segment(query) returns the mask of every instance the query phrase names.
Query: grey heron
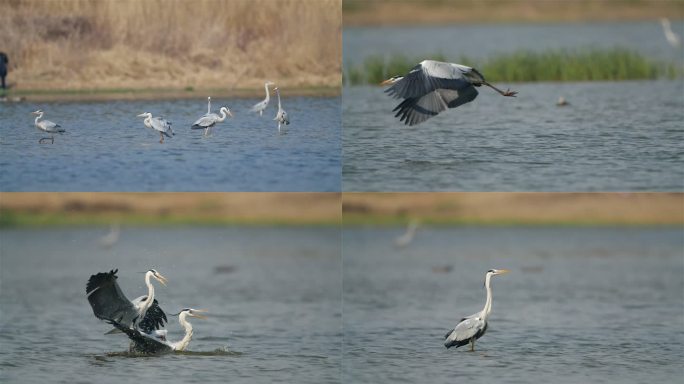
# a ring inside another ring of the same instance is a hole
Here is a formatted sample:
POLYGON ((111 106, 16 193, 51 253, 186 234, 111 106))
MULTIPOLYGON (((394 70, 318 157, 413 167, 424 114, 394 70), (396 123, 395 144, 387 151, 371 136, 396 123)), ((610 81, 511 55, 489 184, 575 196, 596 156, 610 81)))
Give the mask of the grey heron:
POLYGON ((140 117, 144 117, 143 124, 148 128, 152 128, 160 133, 160 143, 164 143, 164 134, 168 137, 173 137, 174 133, 171 127, 172 123, 160 117, 152 117, 152 114, 148 112, 145 112, 136 116, 140 117))
POLYGON ((38 141, 41 143, 45 140, 50 139, 53 144, 54 142, 54 133, 62 133, 66 131, 60 125, 48 120, 38 121, 43 117, 44 113, 41 109, 38 110, 31 113, 38 116, 35 119, 35 126, 40 130, 51 134, 51 137, 47 138, 42 138, 38 141))
POLYGON ((424 60, 410 70, 406 76, 395 76, 382 82, 381 85, 389 85, 385 92, 397 99, 405 99, 392 112, 397 112, 394 117, 399 117, 401 121, 410 126, 418 124, 432 117, 449 108, 454 108, 474 100, 478 94, 475 88, 484 85, 489 86, 503 96, 515 97, 517 92, 508 90, 502 91, 486 81, 483 75, 473 68, 464 65, 428 60, 424 60))
POLYGON ((278 86, 273 89, 276 93, 278 100, 278 111, 275 118, 273 120, 279 121, 278 122, 278 130, 279 132, 281 128, 281 124, 285 125, 289 125, 290 124, 287 112, 282 108, 281 103, 280 95, 278 86))
POLYGON ((444 344, 446 348, 463 346, 470 343, 471 351, 474 351, 475 341, 485 334, 488 324, 487 319, 491 311, 492 302, 491 281, 491 277, 510 272, 509 270, 501 269, 491 269, 486 273, 485 280, 486 293, 487 293, 485 306, 482 311, 461 319, 454 329, 448 332, 445 336, 445 342, 444 344))
POLYGON ((162 330, 148 333, 143 333, 138 330, 129 328, 118 322, 111 320, 108 322, 113 325, 128 336, 131 341, 130 352, 153 354, 167 353, 175 351, 184 351, 190 343, 193 336, 193 328, 191 323, 186 320, 187 316, 202 319, 207 318, 201 314, 207 312, 204 310, 199 310, 190 308, 186 308, 177 313, 179 322, 185 331, 184 337, 180 340, 176 342, 171 342, 167 340, 167 334, 166 330, 162 330))
MULTIPOLYGON (((148 288, 148 293, 131 301, 124 295, 117 282, 117 275, 118 269, 108 272, 98 273, 90 277, 86 287, 87 298, 96 317, 102 320, 115 321, 125 327, 134 328, 139 328, 148 333, 163 326, 167 319, 165 314, 154 297, 154 287, 151 282, 152 277, 165 286, 168 280, 153 268, 145 272, 145 282, 148 288)), ((107 333, 117 332, 113 330, 107 333)))
POLYGON ((404 234, 396 238, 394 242, 395 246, 399 247, 403 247, 407 246, 411 243, 420 224, 418 220, 411 220, 408 225, 404 234))
POLYGON ((266 96, 264 100, 254 105, 251 109, 252 112, 258 112, 261 117, 263 113, 263 112, 267 107, 269 103, 270 99, 269 88, 267 88, 271 85, 276 85, 272 82, 268 81, 264 84, 266 95, 266 96))
POLYGON ((221 116, 215 113, 207 113, 192 124, 191 129, 204 129, 204 135, 206 136, 208 132, 215 124, 219 122, 223 122, 228 116, 233 117, 232 111, 226 107, 221 107, 220 110, 221 116))
POLYGON ((665 37, 668 42, 672 47, 676 48, 680 47, 681 41, 678 35, 672 30, 671 25, 669 19, 665 18, 661 18, 660 20, 663 30, 665 37))

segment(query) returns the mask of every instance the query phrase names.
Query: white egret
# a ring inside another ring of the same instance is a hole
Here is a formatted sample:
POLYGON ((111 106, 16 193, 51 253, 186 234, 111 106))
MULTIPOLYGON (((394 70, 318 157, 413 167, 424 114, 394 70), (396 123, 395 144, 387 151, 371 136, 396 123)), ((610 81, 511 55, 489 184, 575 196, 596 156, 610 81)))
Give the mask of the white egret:
POLYGON ((221 116, 215 113, 207 113, 192 124, 191 129, 204 129, 204 135, 206 136, 209 130, 218 122, 223 122, 228 116, 233 117, 232 111, 226 107, 221 107, 220 112, 221 116))
POLYGON ((420 224, 418 220, 411 220, 408 225, 404 234, 396 238, 394 242, 395 246, 400 247, 406 247, 411 243, 420 224))
MULTIPOLYGON (((167 319, 165 314, 154 297, 155 293, 151 280, 153 278, 165 286, 168 280, 153 268, 145 272, 145 282, 148 288, 148 293, 131 301, 122 292, 116 280, 118 269, 108 272, 98 273, 90 277, 86 287, 87 298, 96 317, 102 320, 115 321, 125 327, 134 328, 139 328, 148 333, 163 326, 167 319)), ((115 333, 114 329, 107 333, 115 333)))
POLYGON ((42 138, 38 141, 41 143, 45 140, 50 139, 52 144, 54 143, 54 133, 62 133, 66 131, 60 125, 48 120, 38 121, 43 117, 44 113, 41 109, 38 110, 31 113, 37 115, 35 119, 35 126, 40 130, 51 134, 51 137, 47 138, 42 138))
POLYGON ((99 242, 102 246, 106 248, 110 248, 119 240, 120 234, 120 226, 117 222, 110 225, 110 231, 105 235, 101 237, 99 242))
POLYGON ((491 277, 510 272, 509 270, 501 269, 502 270, 491 269, 486 273, 485 280, 486 293, 487 293, 485 306, 482 311, 461 319, 454 329, 448 332, 445 336, 445 342, 444 344, 447 349, 451 347, 458 347, 470 343, 471 351, 474 351, 475 341, 485 334, 488 325, 487 319, 491 311, 492 302, 491 277))
POLYGON ((680 37, 672 30, 671 25, 669 19, 665 18, 661 18, 660 20, 663 30, 665 37, 668 42, 672 47, 676 48, 680 47, 681 43, 680 37))
POLYGON ((193 327, 185 318, 192 317, 200 319, 207 318, 201 314, 207 312, 204 310, 199 310, 190 308, 186 308, 177 313, 179 322, 185 331, 185 335, 180 341, 174 342, 167 341, 167 334, 166 330, 162 330, 149 333, 142 333, 138 330, 129 328, 115 321, 108 321, 114 326, 126 334, 132 342, 130 348, 130 352, 153 354, 167 353, 175 351, 184 351, 190 343, 193 336, 193 327))
POLYGON ((160 143, 164 143, 164 134, 168 137, 173 137, 174 133, 171 127, 172 123, 160 117, 152 117, 152 114, 148 112, 145 112, 136 116, 140 117, 144 117, 143 124, 148 128, 152 128, 160 133, 160 143))
POLYGON ((278 122, 278 130, 279 132, 281 128, 281 124, 285 125, 289 125, 290 123, 287 112, 282 108, 281 103, 280 95, 278 86, 274 88, 275 93, 276 92, 278 100, 278 111, 275 118, 273 120, 279 121, 278 122))
POLYGON ((264 84, 266 95, 266 96, 264 100, 254 105, 251 109, 252 112, 258 112, 261 117, 263 113, 263 112, 267 107, 269 103, 270 99, 269 88, 267 88, 271 85, 276 85, 272 82, 268 81, 264 84))
POLYGON ((408 125, 416 125, 432 117, 449 108, 454 108, 474 100, 479 92, 474 88, 483 85, 491 87, 503 96, 515 97, 517 92, 508 90, 503 91, 488 83, 476 69, 463 65, 429 60, 425 60, 415 66, 406 76, 395 76, 382 82, 381 85, 389 85, 385 92, 396 99, 404 99, 393 111, 400 120, 408 125))

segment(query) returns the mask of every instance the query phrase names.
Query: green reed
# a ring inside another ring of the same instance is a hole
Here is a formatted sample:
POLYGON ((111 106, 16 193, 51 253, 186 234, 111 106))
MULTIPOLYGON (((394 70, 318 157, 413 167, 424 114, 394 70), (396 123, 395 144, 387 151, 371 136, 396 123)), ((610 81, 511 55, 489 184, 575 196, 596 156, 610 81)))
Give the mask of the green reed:
MULTIPOLYGON (((451 61, 475 67, 491 81, 525 82, 548 81, 610 81, 665 78, 672 78, 683 75, 674 63, 659 62, 632 50, 617 47, 609 49, 588 48, 572 50, 522 51, 496 55, 483 60, 476 60, 466 56, 448 58, 440 53, 430 56, 430 59, 441 61, 451 61)), ((344 82, 349 85, 368 84, 376 84, 392 76, 405 74, 422 59, 410 58, 403 55, 395 55, 387 58, 380 56, 370 56, 362 65, 354 66, 348 65, 344 82)))

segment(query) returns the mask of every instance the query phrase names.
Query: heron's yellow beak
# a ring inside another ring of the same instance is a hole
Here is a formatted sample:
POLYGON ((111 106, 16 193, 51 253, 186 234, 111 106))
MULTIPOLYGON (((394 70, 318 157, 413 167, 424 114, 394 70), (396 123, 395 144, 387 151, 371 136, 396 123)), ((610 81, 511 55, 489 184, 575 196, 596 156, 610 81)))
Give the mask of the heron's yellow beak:
POLYGON ((207 316, 200 314, 198 314, 198 312, 203 313, 209 312, 206 310, 193 310, 192 313, 193 317, 195 317, 201 319, 206 319, 207 317, 207 316))
POLYGON ((388 85, 393 83, 393 79, 387 79, 380 83, 380 85, 388 85))
POLYGON ((167 286, 168 279, 164 277, 164 276, 159 273, 158 272, 158 276, 155 276, 160 283, 165 286, 167 286))
POLYGON ((498 274, 505 274, 510 272, 510 270, 504 269, 500 269, 502 270, 498 270, 498 274))
POLYGON ((146 113, 142 113, 142 114, 137 115, 137 117, 146 117, 146 113))

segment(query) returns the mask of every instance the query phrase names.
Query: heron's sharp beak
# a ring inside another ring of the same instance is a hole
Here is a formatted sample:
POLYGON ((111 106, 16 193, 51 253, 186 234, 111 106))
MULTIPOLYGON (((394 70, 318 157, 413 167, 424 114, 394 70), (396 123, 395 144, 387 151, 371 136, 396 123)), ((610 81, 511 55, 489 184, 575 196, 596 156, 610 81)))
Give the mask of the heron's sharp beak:
POLYGON ((195 317, 201 319, 206 319, 207 317, 207 316, 200 314, 197 313, 206 313, 209 311, 205 310, 193 310, 192 313, 193 317, 195 317))
POLYGON ((500 269, 502 270, 498 270, 498 274, 505 274, 510 272, 510 270, 504 269, 500 269))
POLYGON ((162 275, 158 273, 158 275, 157 280, 162 284, 165 286, 167 286, 168 279, 163 276, 162 275))
POLYGON ((146 117, 146 114, 144 113, 137 115, 137 117, 146 117))
POLYGON ((393 79, 388 79, 386 80, 385 80, 378 85, 389 85, 393 83, 393 79))

